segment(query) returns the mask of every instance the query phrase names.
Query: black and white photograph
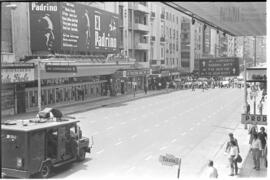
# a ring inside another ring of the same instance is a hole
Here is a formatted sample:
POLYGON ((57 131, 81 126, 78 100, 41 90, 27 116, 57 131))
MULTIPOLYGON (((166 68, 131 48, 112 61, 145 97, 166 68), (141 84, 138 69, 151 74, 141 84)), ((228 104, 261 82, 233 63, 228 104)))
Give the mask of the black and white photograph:
POLYGON ((267 116, 268 112, 267 63, 268 38, 267 33, 267 9, 270 2, 262 1, 89 1, 11 1, 1 1, 1 152, 1 179, 104 179, 143 180, 158 179, 165 180, 213 178, 225 179, 246 178, 267 178, 268 166, 268 134, 267 116))

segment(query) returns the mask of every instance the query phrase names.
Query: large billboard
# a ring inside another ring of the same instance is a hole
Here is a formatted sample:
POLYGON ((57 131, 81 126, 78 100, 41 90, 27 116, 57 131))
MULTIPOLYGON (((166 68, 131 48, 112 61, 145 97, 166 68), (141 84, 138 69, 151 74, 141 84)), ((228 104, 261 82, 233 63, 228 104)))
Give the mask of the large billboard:
POLYGON ((30 35, 31 47, 32 51, 58 51, 60 46, 61 37, 60 36, 60 16, 59 3, 57 2, 30 2, 29 4, 30 20, 30 35))
POLYGON ((213 58, 199 59, 199 75, 202 76, 238 76, 239 74, 239 59, 235 57, 227 57, 225 58, 213 58))
POLYGON ((118 26, 118 15, 116 14, 101 10, 88 6, 77 3, 67 2, 50 3, 40 2, 38 3, 30 3, 30 19, 31 49, 38 51, 49 50, 69 52, 103 52, 112 53, 118 50, 119 37, 118 26), (47 26, 41 27, 39 20, 41 16, 47 23, 47 26), (43 33, 35 31, 41 28, 44 28, 43 33), (39 6, 38 14, 34 6, 39 6), (44 44, 40 39, 44 38, 44 44), (54 39, 51 43, 47 43, 52 39, 54 39), (48 15, 53 18, 48 19, 48 15), (39 42, 42 42, 40 45, 39 42))
POLYGON ((203 31, 203 53, 206 55, 210 54, 211 42, 211 29, 208 27, 206 27, 203 31))

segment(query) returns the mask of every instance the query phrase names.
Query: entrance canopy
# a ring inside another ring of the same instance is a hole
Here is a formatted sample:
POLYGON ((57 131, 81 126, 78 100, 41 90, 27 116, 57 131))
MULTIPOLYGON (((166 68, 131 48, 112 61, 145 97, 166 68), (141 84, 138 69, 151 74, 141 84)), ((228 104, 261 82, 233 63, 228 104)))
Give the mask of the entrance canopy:
POLYGON ((194 17, 195 21, 198 20, 207 24, 228 34, 235 36, 266 36, 266 2, 250 2, 245 2, 166 2, 165 4, 171 6, 192 17, 194 17))

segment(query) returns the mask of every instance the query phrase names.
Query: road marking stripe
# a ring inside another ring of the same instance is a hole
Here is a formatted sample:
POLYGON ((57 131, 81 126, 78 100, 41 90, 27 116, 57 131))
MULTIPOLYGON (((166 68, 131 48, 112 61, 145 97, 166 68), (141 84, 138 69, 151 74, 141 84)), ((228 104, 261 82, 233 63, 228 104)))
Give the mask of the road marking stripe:
POLYGON ((193 128, 190 128, 190 132, 191 131, 195 128, 191 127, 193 128))
POLYGON ((184 132, 180 135, 184 136, 186 133, 187 132, 184 132))
POLYGON ((115 145, 115 146, 119 145, 123 143, 121 140, 119 143, 118 141, 115 145))
POLYGON ((151 159, 152 157, 152 155, 150 155, 144 159, 146 160, 146 161, 151 159))
POLYGON ((126 171, 128 172, 126 173, 129 173, 135 169, 134 165, 133 167, 132 167, 126 171))
POLYGON ((106 130, 113 129, 113 126, 111 126, 105 129, 108 129, 106 130))
POLYGON ((146 132, 151 131, 149 129, 145 129, 142 131, 146 132))
POLYGON ((133 134, 135 135, 131 136, 131 138, 134 138, 138 136, 137 134, 133 134))
POLYGON ((176 142, 176 139, 174 139, 170 142, 172 143, 176 142))
POLYGON ((97 152, 96 153, 96 154, 100 154, 100 153, 104 152, 104 149, 101 150, 97 152))
POLYGON ((119 124, 123 125, 128 123, 127 122, 122 122, 119 124))
POLYGON ((200 122, 199 122, 195 125, 199 126, 200 124, 200 122))
POLYGON ((162 150, 169 148, 166 146, 164 146, 159 149, 162 150))

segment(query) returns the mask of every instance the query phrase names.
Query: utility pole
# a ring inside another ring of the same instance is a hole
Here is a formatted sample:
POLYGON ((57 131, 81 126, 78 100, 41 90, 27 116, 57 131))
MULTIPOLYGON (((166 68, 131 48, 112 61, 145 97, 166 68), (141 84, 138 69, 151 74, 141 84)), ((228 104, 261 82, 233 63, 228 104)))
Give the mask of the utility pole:
MULTIPOLYGON (((254 36, 254 67, 256 67, 256 36, 254 36)), ((254 92, 254 116, 256 113, 256 96, 254 92)), ((254 87, 256 87, 256 82, 254 82, 254 87)))
POLYGON ((38 75, 37 73, 38 77, 38 110, 41 111, 41 83, 40 68, 40 57, 38 57, 37 62, 37 71, 38 75))
MULTIPOLYGON (((245 44, 246 38, 244 35, 243 40, 243 54, 244 70, 244 94, 245 110, 245 114, 247 114, 247 108, 248 104, 247 99, 247 86, 246 79, 247 81, 246 76, 247 76, 246 71, 246 66, 245 51, 245 44)), ((245 123, 244 129, 247 129, 247 124, 245 123)))

